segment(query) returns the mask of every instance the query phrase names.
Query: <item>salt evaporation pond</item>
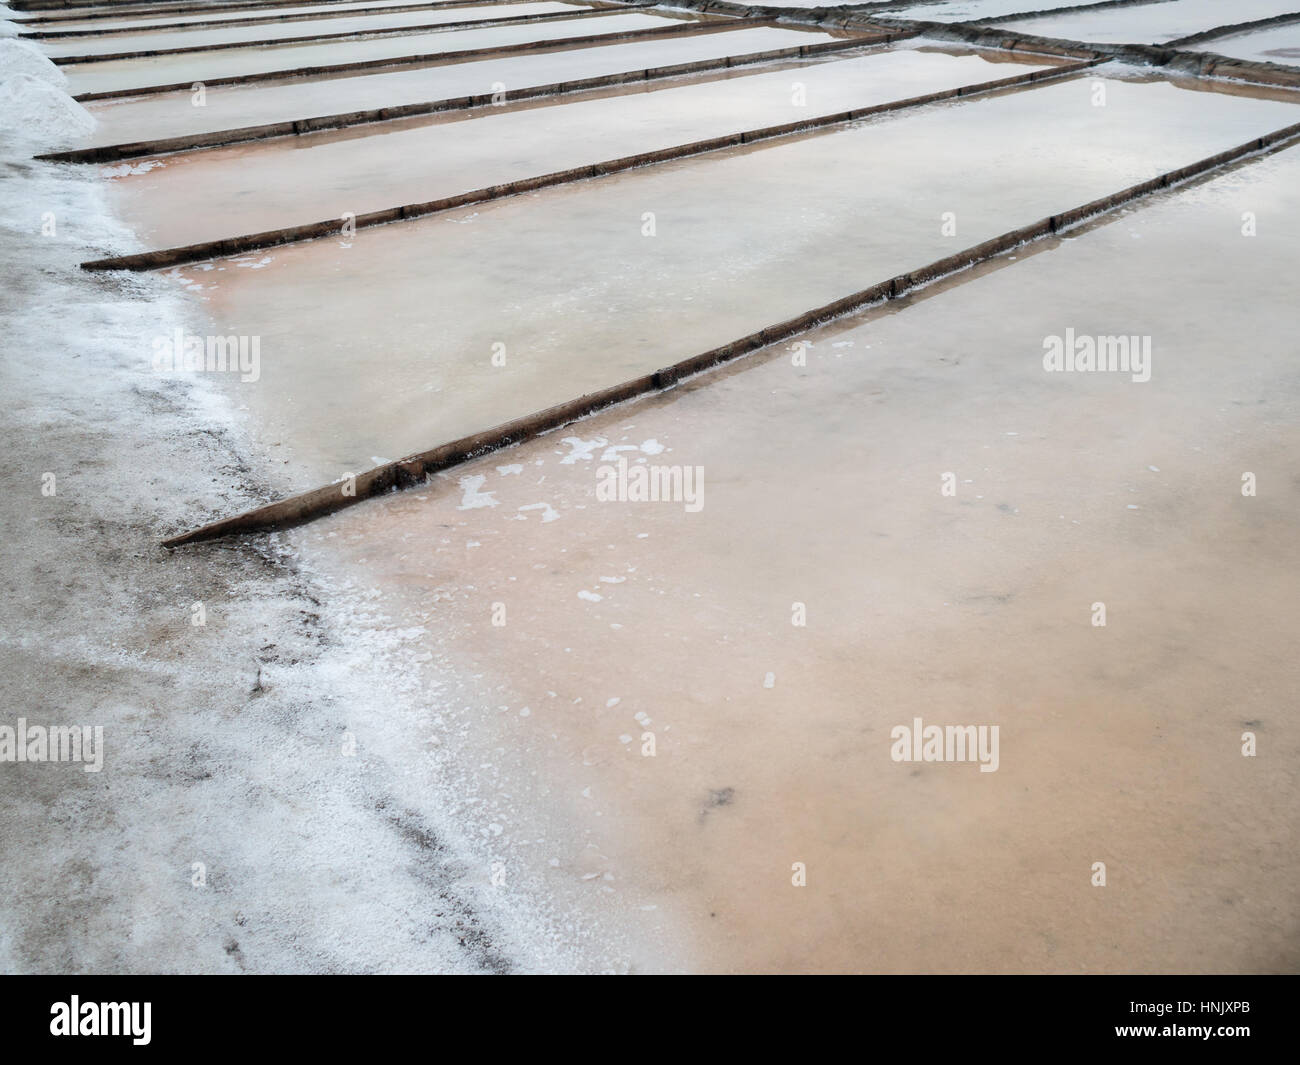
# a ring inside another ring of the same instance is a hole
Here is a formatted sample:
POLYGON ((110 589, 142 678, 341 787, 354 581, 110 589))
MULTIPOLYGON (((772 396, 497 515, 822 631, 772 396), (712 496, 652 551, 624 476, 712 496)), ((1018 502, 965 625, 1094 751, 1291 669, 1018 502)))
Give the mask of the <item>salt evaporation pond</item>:
POLYGON ((894 18, 941 22, 960 22, 994 18, 1024 12, 1040 11, 1048 7, 1069 7, 1068 3, 1049 2, 1045 0, 949 0, 949 2, 910 4, 902 3, 878 13, 894 18))
MULTIPOLYGON (((323 18, 348 17, 353 11, 377 8, 390 8, 396 11, 423 9, 427 11, 452 10, 440 8, 431 3, 417 3, 412 0, 363 0, 357 3, 308 5, 295 7, 247 7, 241 10, 227 11, 212 8, 170 13, 165 15, 147 13, 135 18, 83 18, 79 14, 67 15, 54 11, 39 12, 41 19, 23 26, 25 31, 79 32, 83 31, 106 32, 131 31, 164 25, 189 24, 228 21, 261 20, 263 25, 274 25, 276 21, 315 14, 323 18)), ((494 8, 513 8, 530 0, 498 0, 490 6, 494 8)), ((590 6, 573 4, 567 6, 578 7, 590 6)))
POLYGON ((1294 23, 1202 42, 1188 46, 1192 50, 1214 53, 1250 61, 1269 62, 1292 66, 1300 66, 1300 18, 1294 23))
MULTIPOLYGON (((1297 746, 1277 713, 1296 689, 1300 403, 1292 306, 1300 233, 1300 151, 1289 149, 1238 166, 700 378, 276 537, 353 657, 312 678, 272 663, 270 687, 333 679, 333 704, 305 703, 295 736, 320 754, 319 730, 342 720, 422 840, 444 815, 480 845, 464 874, 527 890, 574 945, 636 971, 1233 972, 1296 968, 1277 915, 1298 912, 1300 876, 1289 820, 1259 813, 1292 809, 1297 746), (997 769, 891 760, 892 729, 918 720, 1001 730, 997 769), (1150 339, 1151 376, 1044 373, 1044 341, 1067 331, 1150 339), (597 470, 617 461, 700 470, 698 505, 601 502, 597 470), (368 699, 340 673, 372 654, 402 679, 368 699), (1243 728, 1260 734, 1262 758, 1241 758, 1243 728), (1089 879, 1098 859, 1111 868, 1107 892, 1089 879), (1258 498, 1241 493, 1243 470, 1260 479, 1258 498), (1090 623, 1098 599, 1111 610, 1107 628, 1090 623)), ((259 380, 206 376, 249 416, 266 484, 300 489, 675 360, 1020 225, 1296 121, 1295 107, 1266 91, 1110 75, 1103 69, 1066 80, 660 166, 408 223, 173 271, 218 332, 259 337, 259 380)), ((812 114, 1027 68, 899 45, 894 50, 534 103, 115 166, 118 202, 143 234, 180 239, 421 197, 791 114, 796 80, 812 114)), ((112 141, 316 114, 544 81, 639 57, 755 40, 737 32, 670 41, 211 93, 209 113, 182 94, 95 109, 112 141)), ((442 960, 410 906, 389 836, 365 832, 379 876, 356 898, 288 878, 284 905, 267 903, 265 866, 222 863, 258 916, 240 936, 252 964, 270 912, 301 959, 342 968, 353 958, 303 918, 324 898, 395 941, 392 965, 442 960)), ((260 582, 213 604, 213 618, 273 617, 260 582)), ((229 506, 229 481, 195 466, 193 498, 229 506)), ((317 799, 332 793, 307 759, 280 766, 317 799)), ((186 572, 223 572, 216 555, 184 554, 186 572)), ((235 855, 229 818, 215 823, 218 852, 235 855)), ((307 847, 346 887, 349 868, 307 847)), ((235 668, 230 713, 248 684, 235 668)))
POLYGON ((492 109, 472 117, 460 112, 421 122, 371 127, 265 141, 108 167, 106 173, 119 176, 111 188, 122 217, 153 247, 177 246, 338 217, 344 208, 355 214, 431 199, 612 158, 929 93, 1041 69, 1041 64, 1011 62, 995 53, 900 49, 766 73, 744 72, 705 83, 652 82, 647 90, 558 105, 530 106, 508 112, 492 109), (206 205, 203 213, 191 210, 196 201, 206 205))
MULTIPOLYGON (((1259 816, 1260 795, 1290 795, 1296 748, 1276 719, 1299 682, 1294 605, 1300 590, 1293 520, 1300 494, 1289 460, 1300 446, 1292 287, 1300 261, 1300 157, 1294 149, 1133 209, 1096 228, 914 300, 809 334, 808 366, 794 366, 788 349, 436 477, 428 488, 372 501, 290 534, 312 567, 410 633, 430 672, 463 680, 428 710, 427 726, 469 766, 456 780, 473 826, 495 825, 502 862, 558 903, 680 943, 700 970, 770 972, 1232 972, 1293 967, 1275 920, 1299 906, 1300 867, 1285 818, 1259 816), (1152 379, 1043 373, 1043 339, 1072 325, 1082 332, 1150 334, 1155 345, 1152 379), (616 459, 704 467, 704 508, 596 501, 597 468, 616 459), (999 726, 999 768, 892 761, 890 731, 915 720, 999 726), (1243 726, 1279 743, 1274 759, 1241 757, 1243 726), (1241 495, 1242 469, 1270 486, 1255 500, 1241 495), (1104 893, 1090 883, 1098 859, 1112 878, 1104 893), (1089 624, 1096 600, 1110 608, 1107 628, 1089 624), (1242 212, 1258 212, 1258 236, 1243 236, 1242 212), (943 472, 956 470, 957 496, 940 494, 943 472), (805 866, 807 887, 792 887, 794 862, 805 866)), ((430 774, 415 751, 396 763, 430 774)), ((357 722, 360 743, 385 724, 357 722)))
POLYGON ((540 38, 537 27, 525 25, 419 33, 387 38, 294 44, 69 65, 64 67, 72 94, 114 92, 229 77, 251 76, 285 70, 393 59, 415 55, 452 53, 482 48, 498 48, 538 41, 621 33, 693 24, 665 15, 629 13, 547 24, 540 38))
POLYGON ((345 18, 185 30, 165 30, 91 38, 54 39, 40 42, 42 51, 52 58, 98 55, 178 48, 208 48, 242 42, 255 42, 320 35, 398 30, 408 27, 488 20, 506 17, 583 13, 584 8, 562 3, 546 2, 516 5, 503 9, 492 5, 345 18))
POLYGON ((93 146, 202 133, 246 126, 494 92, 499 84, 508 92, 578 79, 828 42, 836 35, 818 31, 759 27, 675 38, 621 43, 375 73, 286 83, 208 88, 203 107, 188 106, 191 92, 89 104, 88 109, 98 122, 98 128, 79 146, 93 146), (176 106, 181 97, 187 106, 176 106))
POLYGON ((1165 2, 1117 8, 1048 15, 1040 18, 1000 23, 999 27, 1040 36, 1101 43, 1163 43, 1220 26, 1259 19, 1296 11, 1296 0, 1209 0, 1172 0, 1165 2))
POLYGON ((1293 105, 1182 89, 1164 82, 1106 81, 1107 107, 1095 107, 1092 77, 910 114, 774 145, 718 153, 401 224, 360 231, 352 239, 322 240, 176 271, 187 283, 200 286, 218 332, 261 337, 262 367, 258 383, 224 382, 281 446, 283 486, 301 489, 469 433, 677 361, 1005 232, 1240 143, 1297 120, 1293 105), (962 166, 951 166, 950 144, 962 136, 962 166), (956 232, 946 235, 943 214, 956 218, 956 232))

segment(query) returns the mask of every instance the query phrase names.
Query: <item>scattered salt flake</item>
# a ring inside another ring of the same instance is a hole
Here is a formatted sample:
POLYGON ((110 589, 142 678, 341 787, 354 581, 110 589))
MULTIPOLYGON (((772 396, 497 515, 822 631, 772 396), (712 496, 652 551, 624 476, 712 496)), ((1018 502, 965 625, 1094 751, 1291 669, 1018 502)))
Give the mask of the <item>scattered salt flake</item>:
POLYGON ((1152 472, 1160 472, 1159 468, 1152 465, 1148 465, 1147 469, 1152 472))
POLYGON ((769 671, 765 676, 763 684, 764 688, 773 688, 775 683, 775 674, 769 671))
POLYGON ((549 503, 542 502, 521 506, 517 509, 520 511, 542 510, 542 522, 547 523, 558 519, 559 515, 549 503))
POLYGON ((627 734, 623 734, 619 736, 619 742, 625 745, 630 743, 633 741, 633 737, 627 734))
POLYGON ((570 453, 561 458, 561 464, 574 464, 580 459, 591 460, 596 449, 604 447, 608 442, 604 437, 598 437, 590 441, 585 441, 578 437, 569 436, 561 440, 571 448, 570 453))
POLYGON ((577 592, 578 598, 592 602, 597 602, 602 601, 603 597, 600 594, 588 591, 584 589, 577 592))
POLYGON ((606 704, 607 708, 611 708, 617 705, 621 701, 620 697, 612 697, 608 699, 606 704))
POLYGON ((643 442, 640 446, 640 450, 645 454, 654 455, 662 453, 665 449, 664 445, 660 444, 654 437, 643 442))
POLYGON ((150 160, 145 162, 137 164, 126 163, 106 168, 101 172, 104 176, 113 178, 144 174, 155 168, 164 165, 159 160, 150 160))
POLYGON ((462 510, 474 509, 499 505, 499 501, 494 498, 492 492, 484 492, 478 491, 486 480, 486 476, 480 474, 460 478, 458 484, 463 493, 462 501, 457 509, 462 510))
POLYGON ((1138 505, 1133 504, 1129 504, 1128 506, 1127 504, 1127 509, 1140 509, 1138 505))
POLYGON ((521 708, 519 712, 519 716, 524 717, 530 716, 531 712, 530 708, 526 706, 521 708))
POLYGON ((602 576, 598 579, 603 583, 614 584, 619 584, 625 582, 626 578, 622 576, 602 576))
POLYGON ((504 476, 521 474, 523 468, 522 464, 511 464, 496 467, 498 474, 504 476))

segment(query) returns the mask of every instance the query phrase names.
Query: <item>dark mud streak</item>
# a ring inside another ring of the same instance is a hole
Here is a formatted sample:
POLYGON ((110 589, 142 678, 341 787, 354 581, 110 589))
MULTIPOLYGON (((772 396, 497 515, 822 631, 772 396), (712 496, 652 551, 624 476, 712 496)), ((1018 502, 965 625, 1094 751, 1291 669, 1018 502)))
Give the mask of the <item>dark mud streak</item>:
POLYGON ((418 860, 416 874, 446 905, 446 911, 440 910, 434 916, 444 920, 450 918, 451 924, 431 931, 446 931, 456 935, 459 944, 482 972, 494 974, 510 974, 517 968, 498 948, 492 932, 475 909, 456 889, 457 871, 449 866, 447 849, 417 811, 393 809, 387 797, 376 800, 374 809, 389 827, 412 847, 418 860))

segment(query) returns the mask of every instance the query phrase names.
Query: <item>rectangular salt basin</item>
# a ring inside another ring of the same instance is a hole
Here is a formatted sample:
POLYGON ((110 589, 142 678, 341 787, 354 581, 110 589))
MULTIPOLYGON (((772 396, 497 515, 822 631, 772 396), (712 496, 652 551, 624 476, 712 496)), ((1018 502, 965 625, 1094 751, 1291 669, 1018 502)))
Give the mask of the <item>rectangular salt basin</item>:
POLYGON ((286 486, 300 489, 470 433, 673 363, 1005 232, 1259 136, 1300 118, 1293 105, 1181 89, 1170 84, 1109 80, 1106 108, 1092 106, 1094 77, 906 114, 776 145, 719 153, 416 221, 359 231, 354 238, 312 242, 172 272, 207 299, 215 333, 260 337, 260 377, 255 383, 220 377, 236 403, 247 404, 281 448, 286 486), (953 166, 953 144, 961 144, 961 165, 953 166), (949 214, 957 232, 944 234, 949 214))
POLYGON ((651 68, 828 42, 844 35, 797 29, 759 27, 688 36, 588 47, 317 80, 209 88, 202 107, 192 106, 189 91, 125 100, 93 102, 87 108, 98 121, 98 128, 79 146, 104 145, 177 136, 494 92, 498 84, 511 91, 651 68))
POLYGON ((261 24, 188 30, 166 30, 92 38, 57 39, 38 42, 42 51, 53 59, 71 56, 83 56, 181 48, 202 48, 239 42, 253 42, 318 35, 377 32, 411 27, 540 15, 571 14, 582 12, 583 8, 555 1, 512 5, 505 8, 490 5, 462 8, 289 22, 281 24, 261 24))
POLYGON ((1091 12, 1065 13, 1024 20, 1000 23, 1000 27, 1039 36, 1099 43, 1164 43, 1220 26, 1269 17, 1297 10, 1297 0, 1168 0, 1124 8, 1103 9, 1091 12))
POLYGON ((1188 46, 1190 50, 1213 53, 1249 61, 1268 62, 1292 66, 1300 66, 1300 20, 1293 23, 1206 41, 1188 46))
MULTIPOLYGON (((1046 0, 942 0, 932 3, 915 3, 902 0, 883 9, 873 2, 862 5, 836 5, 816 0, 751 0, 746 6, 758 7, 829 8, 840 6, 848 8, 863 7, 863 14, 922 21, 951 22, 966 21, 1028 11, 1043 10, 1046 6, 1059 7, 1071 6, 1067 0, 1061 0, 1048 4, 1046 0)), ((1090 0, 1079 0, 1080 5, 1090 0)))
MULTIPOLYGON (((454 762, 493 769, 455 782, 467 808, 506 827, 493 858, 542 881, 561 907, 591 868, 607 874, 618 893, 585 893, 572 904, 594 922, 669 912, 701 967, 722 971, 1294 972, 1298 944, 1278 941, 1276 915, 1297 912, 1295 740, 1274 760, 1242 758, 1242 728, 1268 730, 1299 684, 1294 514, 1299 511, 1300 379, 1295 372, 1294 279, 1300 268, 1300 152, 1293 148, 1148 203, 1090 231, 917 300, 809 334, 806 368, 781 353, 464 465, 417 489, 370 501, 289 534, 312 571, 384 607, 376 628, 409 633, 413 689, 438 694, 398 735, 434 736, 454 762), (1043 372, 1042 341, 1072 325, 1082 334, 1150 334, 1155 345, 1152 378, 1043 372), (998 767, 892 759, 893 728, 923 724, 998 726, 998 767), (597 499, 598 469, 626 462, 701 469, 702 507, 597 499), (1110 867, 1138 871, 1118 908, 1088 882, 1100 839, 1110 867), (810 870, 805 893, 777 874, 797 858, 810 870), (1240 494, 1242 470, 1258 475, 1259 498, 1240 494), (1258 237, 1239 232, 1245 210, 1259 213, 1258 237), (1091 624, 1096 601, 1105 601, 1108 626, 1091 624), (954 471, 956 495, 940 493, 943 471, 954 471), (646 731, 657 741, 656 757, 641 757, 646 731)), ((424 752, 389 742, 396 774, 433 784, 424 752)), ((384 741, 388 718, 359 726, 364 749, 384 741)))
MULTIPOLYGON (((903 3, 878 13, 893 18, 949 23, 989 19, 1024 12, 1040 11, 1047 7, 1064 7, 1070 5, 1061 2, 1049 3, 1044 0, 949 0, 949 2, 914 4, 903 3)), ((1081 5, 1089 0, 1080 0, 1081 5)))
POLYGON ((397 37, 284 45, 72 65, 64 67, 72 94, 125 90, 227 77, 248 76, 322 65, 333 65, 526 44, 535 41, 623 33, 676 26, 687 27, 697 20, 636 13, 607 15, 538 26, 523 25, 410 34, 397 37))
MULTIPOLYGON (((374 8, 442 10, 456 10, 431 7, 430 3, 420 3, 413 0, 362 0, 356 3, 311 5, 279 8, 247 8, 235 11, 203 10, 166 14, 147 14, 119 19, 85 19, 77 17, 50 18, 39 23, 29 23, 23 27, 23 32, 46 31, 60 32, 77 31, 120 31, 147 30, 159 25, 252 19, 264 19, 264 25, 273 25, 276 19, 290 19, 305 15, 319 15, 326 18, 336 15, 345 16, 354 11, 374 8)), ((492 7, 506 7, 505 3, 497 2, 492 7)))
POLYGON ((531 176, 704 139, 1013 76, 1043 67, 967 50, 913 50, 900 47, 896 50, 819 62, 773 72, 738 72, 703 84, 662 83, 599 99, 439 116, 414 123, 389 124, 239 145, 106 168, 119 215, 152 247, 176 246, 335 218, 345 209, 355 214, 424 201, 531 176))

